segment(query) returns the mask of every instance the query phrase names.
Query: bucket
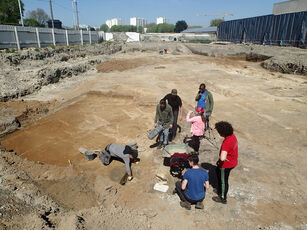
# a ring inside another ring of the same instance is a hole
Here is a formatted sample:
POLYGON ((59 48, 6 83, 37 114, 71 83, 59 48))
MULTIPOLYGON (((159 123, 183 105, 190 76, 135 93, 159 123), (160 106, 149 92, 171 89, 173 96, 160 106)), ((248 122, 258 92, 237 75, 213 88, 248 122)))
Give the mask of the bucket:
POLYGON ((166 146, 165 147, 162 152, 164 158, 165 157, 169 157, 175 153, 190 153, 191 151, 190 147, 186 144, 170 144, 166 146))

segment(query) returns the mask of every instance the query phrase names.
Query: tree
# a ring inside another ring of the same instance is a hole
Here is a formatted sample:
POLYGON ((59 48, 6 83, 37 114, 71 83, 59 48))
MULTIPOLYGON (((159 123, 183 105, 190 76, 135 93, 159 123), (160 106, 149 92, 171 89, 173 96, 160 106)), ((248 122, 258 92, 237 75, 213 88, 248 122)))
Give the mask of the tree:
POLYGON ((27 26, 35 27, 39 27, 42 25, 36 20, 31 18, 27 18, 25 19, 24 20, 24 25, 27 26))
POLYGON ((156 23, 148 23, 150 24, 146 24, 145 27, 146 28, 148 29, 153 27, 156 26, 156 23))
POLYGON ((105 24, 103 24, 100 26, 100 30, 106 32, 110 31, 109 30, 109 27, 105 24))
MULTIPOLYGON (((0 24, 19 24, 20 16, 19 5, 17 0, 0 0, 0 24)), ((21 10, 23 15, 24 8, 24 5, 22 1, 20 0, 21 6, 21 10)))
POLYGON ((46 22, 50 19, 48 15, 43 9, 38 8, 35 10, 31 11, 27 13, 27 18, 32 19, 34 19, 40 23, 40 25, 45 25, 46 22))
POLYGON ((137 28, 136 26, 128 25, 115 25, 110 28, 110 32, 137 32, 137 28))
POLYGON ((178 20, 175 26, 175 32, 178 33, 179 33, 187 29, 188 26, 187 23, 183 20, 179 21, 178 20))
POLYGON ((173 24, 169 24, 165 23, 163 24, 159 24, 148 29, 147 32, 148 33, 167 33, 174 32, 175 26, 173 24))
POLYGON ((138 26, 137 28, 137 32, 140 33, 144 33, 144 28, 142 26, 138 26))
POLYGON ((214 19, 210 21, 210 26, 219 26, 220 23, 224 21, 223 19, 214 19))

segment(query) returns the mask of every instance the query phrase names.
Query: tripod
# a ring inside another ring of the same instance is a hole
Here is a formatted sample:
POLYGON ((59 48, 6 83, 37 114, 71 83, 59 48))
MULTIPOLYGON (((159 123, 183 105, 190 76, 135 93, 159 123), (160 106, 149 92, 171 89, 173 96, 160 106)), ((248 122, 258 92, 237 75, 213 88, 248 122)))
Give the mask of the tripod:
MULTIPOLYGON (((216 137, 212 128, 210 127, 209 118, 210 117, 206 116, 206 121, 205 128, 203 136, 200 137, 200 140, 204 139, 208 141, 211 145, 217 149, 219 149, 218 145, 217 144, 216 137)), ((184 140, 182 141, 185 143, 187 143, 192 140, 192 137, 185 136, 184 140)))

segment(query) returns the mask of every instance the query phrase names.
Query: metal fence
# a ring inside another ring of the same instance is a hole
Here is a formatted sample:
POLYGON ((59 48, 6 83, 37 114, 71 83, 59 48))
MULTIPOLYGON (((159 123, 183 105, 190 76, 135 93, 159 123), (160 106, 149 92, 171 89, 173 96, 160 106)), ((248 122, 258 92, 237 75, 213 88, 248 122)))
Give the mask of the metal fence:
POLYGON ((27 47, 44 47, 52 45, 57 46, 82 45, 89 44, 98 43, 98 33, 95 31, 73 30, 52 29, 48 28, 23 27, 17 26, 0 25, 0 49, 15 48, 19 49, 27 47))
POLYGON ((235 20, 228 21, 220 23, 218 33, 218 41, 228 41, 238 43, 251 43, 269 45, 291 46, 300 47, 307 47, 307 11, 302 12, 277 15, 269 15, 257 17, 235 20))

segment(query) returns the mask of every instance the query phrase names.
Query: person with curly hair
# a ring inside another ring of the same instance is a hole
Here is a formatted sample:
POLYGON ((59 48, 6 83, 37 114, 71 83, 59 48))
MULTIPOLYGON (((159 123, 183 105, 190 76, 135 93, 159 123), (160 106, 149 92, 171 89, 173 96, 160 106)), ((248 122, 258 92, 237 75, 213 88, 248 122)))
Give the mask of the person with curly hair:
POLYGON ((217 165, 216 172, 218 180, 218 187, 217 191, 219 196, 212 198, 214 201, 225 204, 227 203, 227 195, 229 187, 228 181, 231 170, 237 166, 238 162, 238 142, 236 137, 233 133, 233 128, 231 124, 225 121, 220 121, 215 124, 215 127, 220 136, 224 138, 224 140, 221 146, 219 154, 219 160, 217 161, 217 165))

